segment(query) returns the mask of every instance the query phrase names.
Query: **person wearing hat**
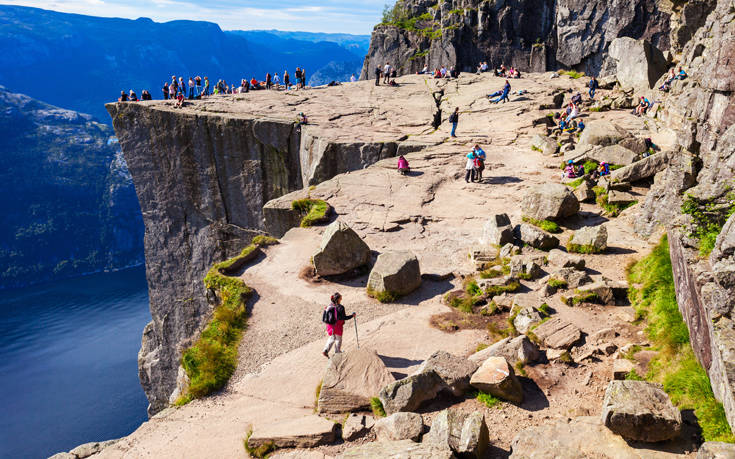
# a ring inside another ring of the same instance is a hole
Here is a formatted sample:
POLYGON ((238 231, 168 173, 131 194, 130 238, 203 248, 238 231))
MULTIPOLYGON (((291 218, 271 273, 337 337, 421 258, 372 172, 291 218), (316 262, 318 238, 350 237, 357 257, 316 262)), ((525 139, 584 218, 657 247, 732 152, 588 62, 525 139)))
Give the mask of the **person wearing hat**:
POLYGON ((356 312, 347 317, 344 306, 341 303, 342 296, 338 291, 330 297, 331 303, 325 309, 325 314, 323 314, 323 320, 326 324, 326 330, 329 337, 322 353, 327 359, 333 344, 335 348, 335 353, 341 353, 341 347, 344 322, 356 317, 356 312))

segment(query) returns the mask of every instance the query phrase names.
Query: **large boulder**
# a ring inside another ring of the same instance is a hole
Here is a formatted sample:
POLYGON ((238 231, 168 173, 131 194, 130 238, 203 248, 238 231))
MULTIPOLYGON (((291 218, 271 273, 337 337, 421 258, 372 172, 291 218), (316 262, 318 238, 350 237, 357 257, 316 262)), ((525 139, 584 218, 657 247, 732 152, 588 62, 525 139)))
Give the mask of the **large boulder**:
POLYGON ((446 388, 456 396, 461 396, 471 388, 469 382, 472 375, 478 368, 478 363, 469 360, 462 357, 456 356, 445 351, 437 351, 423 362, 415 373, 421 373, 432 370, 437 373, 444 382, 446 388))
POLYGON ((596 196, 594 189, 593 191, 594 186, 589 180, 585 179, 573 192, 575 196, 578 200, 580 202, 590 203, 595 202, 596 196))
POLYGON ((501 399, 520 404, 523 400, 523 389, 512 368, 504 357, 491 357, 487 359, 473 375, 470 382, 472 386, 479 390, 490 394, 501 399))
POLYGON ((336 354, 331 357, 323 378, 317 406, 320 413, 340 413, 370 408, 370 399, 384 387, 396 380, 374 350, 364 348, 336 354))
POLYGON ((496 214, 489 218, 484 225, 483 230, 483 235, 481 241, 484 244, 490 244, 500 246, 514 242, 513 229, 509 217, 505 214, 496 214))
POLYGON ((339 457, 347 459, 363 459, 386 458, 415 459, 451 459, 456 457, 450 448, 436 444, 426 443, 417 443, 410 440, 402 440, 400 441, 391 441, 371 442, 359 446, 346 449, 339 457))
POLYGON ((589 122, 580 136, 579 143, 581 144, 607 146, 611 145, 615 145, 628 136, 627 132, 618 126, 609 121, 601 120, 597 120, 589 122))
POLYGON ((585 269, 586 262, 584 258, 580 256, 571 254, 558 249, 552 249, 548 255, 548 260, 549 264, 561 267, 562 268, 573 268, 577 270, 581 270, 585 269))
POLYGON ((559 146, 557 142, 553 139, 547 136, 537 134, 532 140, 532 147, 537 150, 548 156, 556 154, 559 150, 559 146))
POLYGON ((345 421, 342 430, 342 438, 346 441, 352 441, 364 437, 369 434, 374 426, 375 422, 372 417, 362 414, 351 413, 345 421))
POLYGON ((555 317, 548 320, 535 328, 533 332, 543 343, 546 347, 554 349, 562 349, 569 350, 573 346, 581 341, 582 337, 582 333, 580 329, 570 322, 560 318, 555 317))
POLYGON ((522 223, 524 224, 516 225, 514 233, 518 239, 532 247, 542 250, 550 250, 559 246, 560 242, 558 238, 530 224, 522 223))
POLYGON ((638 40, 628 37, 620 37, 611 42, 608 50, 609 56, 617 61, 617 81, 625 88, 630 87, 638 89, 652 89, 660 77, 666 72, 668 64, 666 59, 661 51, 646 40, 638 40))
POLYGON ((323 235, 320 247, 313 255, 312 260, 316 273, 320 276, 326 276, 344 274, 354 269, 368 264, 371 258, 370 249, 366 243, 347 225, 340 221, 335 221, 327 227, 323 235))
POLYGON ((414 374, 390 384, 381 389, 378 396, 387 414, 405 411, 412 411, 417 409, 422 403, 435 397, 440 391, 446 387, 444 382, 440 376, 433 370, 428 370, 423 372, 414 374))
POLYGON ((579 203, 577 199, 569 188, 561 184, 547 183, 533 188, 526 193, 521 203, 523 216, 538 220, 553 220, 571 216, 577 213, 579 209, 579 203))
POLYGON ((435 417, 429 432, 423 439, 423 443, 435 444, 446 446, 462 457, 471 457, 482 458, 489 443, 489 432, 482 412, 464 413, 459 410, 445 409, 435 417))
POLYGON ((332 443, 336 440, 336 435, 338 424, 316 415, 308 415, 306 416, 282 420, 270 424, 256 425, 247 441, 249 447, 254 449, 270 443, 277 448, 309 448, 332 443))
POLYGON ((666 152, 661 152, 642 159, 628 166, 615 170, 611 172, 611 182, 616 183, 624 182, 631 183, 655 176, 659 172, 665 169, 669 163, 670 157, 670 153, 666 152))
POLYGON ((609 164, 628 166, 638 159, 638 155, 629 149, 619 145, 610 145, 602 148, 591 151, 588 156, 592 159, 600 163, 605 162, 609 164))
POLYGON ((376 421, 373 427, 375 433, 378 441, 389 441, 406 440, 419 441, 423 432, 423 419, 420 414, 411 412, 398 412, 376 421))
POLYGON ((607 248, 607 244, 608 234, 606 226, 602 225, 592 226, 584 227, 574 232, 573 236, 570 240, 570 244, 584 248, 586 248, 585 253, 603 253, 607 248))
POLYGON ((588 275, 586 271, 581 271, 574 268, 560 268, 550 274, 549 279, 552 279, 566 282, 566 289, 575 289, 581 286, 592 282, 592 278, 588 275))
POLYGON ((378 256, 377 260, 370 273, 367 285, 368 293, 374 296, 379 296, 382 292, 394 297, 405 295, 417 289, 421 283, 421 274, 418 259, 414 253, 407 251, 384 252, 378 256))
POLYGON ((658 385, 643 381, 634 381, 611 381, 608 386, 604 398, 602 412, 602 421, 610 430, 628 440, 636 440, 648 442, 657 442, 675 438, 680 434, 682 424, 681 413, 671 402, 668 396, 658 385))
POLYGON ((469 356, 468 359, 475 362, 482 363, 490 357, 504 357, 511 365, 516 366, 519 362, 522 364, 535 363, 540 357, 539 348, 524 335, 513 338, 507 337, 488 347, 469 356))
POLYGON ((528 306, 516 307, 514 312, 513 323, 514 327, 521 333, 525 333, 529 331, 532 326, 542 321, 542 318, 535 308, 528 306))

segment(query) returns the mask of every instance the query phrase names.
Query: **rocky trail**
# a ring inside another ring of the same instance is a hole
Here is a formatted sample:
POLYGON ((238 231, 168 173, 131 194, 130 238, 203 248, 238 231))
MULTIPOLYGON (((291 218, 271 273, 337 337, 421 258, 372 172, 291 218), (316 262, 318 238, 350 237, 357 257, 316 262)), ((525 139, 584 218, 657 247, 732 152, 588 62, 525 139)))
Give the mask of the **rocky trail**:
MULTIPOLYGON (((432 317, 454 311, 444 300, 444 294, 462 288, 464 280, 477 275, 475 263, 468 255, 474 249, 493 253, 490 243, 480 244, 489 217, 506 213, 513 225, 523 224, 524 198, 540 185, 560 182, 560 162, 580 147, 578 138, 553 157, 532 149, 537 134, 546 135, 546 127, 533 124, 555 109, 538 108, 559 93, 567 100, 575 91, 582 91, 583 81, 564 77, 551 79, 548 74, 529 74, 512 85, 527 92, 502 105, 490 105, 485 95, 500 88, 504 80, 487 75, 462 75, 457 81, 439 82, 420 76, 399 77, 400 88, 374 87, 371 81, 289 95, 259 94, 212 99, 193 104, 182 111, 286 119, 301 111, 309 114, 311 135, 348 142, 401 140, 412 171, 406 177, 397 173, 393 156, 366 168, 342 173, 303 190, 276 199, 268 205, 286 209, 294 199, 306 196, 327 201, 336 210, 334 218, 349 225, 376 254, 405 249, 417 255, 424 278, 419 289, 393 303, 383 304, 365 295, 368 274, 345 280, 311 282, 302 276, 327 227, 293 228, 239 275, 256 293, 249 305, 251 311, 239 352, 238 368, 225 389, 218 394, 158 413, 129 436, 104 449, 98 457, 245 457, 243 442, 252 428, 253 438, 292 438, 291 448, 279 449, 272 457, 336 457, 365 442, 365 438, 302 450, 298 447, 317 444, 337 431, 332 422, 344 422, 345 415, 315 415, 315 390, 324 376, 327 360, 320 354, 325 338, 320 312, 334 291, 340 291, 348 312, 357 312, 361 350, 374 350, 396 380, 410 375, 437 350, 466 358, 498 339, 485 329, 441 330, 431 325, 432 317), (428 126, 436 109, 432 94, 443 90, 440 107, 445 118, 454 106, 462 108, 457 139, 450 139, 446 122, 437 131, 428 126), (477 142, 488 156, 482 183, 464 183, 465 156, 477 142)), ((544 302, 553 310, 552 319, 535 329, 537 334, 555 319, 577 330, 580 338, 573 345, 541 346, 543 352, 519 374, 524 400, 518 404, 503 402, 491 409, 469 395, 453 397, 442 394, 417 409, 428 427, 449 406, 463 413, 483 413, 491 445, 482 457, 507 457, 520 431, 527 439, 513 448, 514 457, 530 457, 537 443, 555 440, 586 457, 673 457, 695 451, 695 439, 686 424, 678 440, 661 443, 627 443, 599 423, 606 389, 613 376, 613 368, 625 346, 647 344, 643 331, 634 322, 634 311, 624 300, 606 305, 585 303, 570 307, 561 300, 572 291, 551 292, 545 285, 561 267, 549 254, 524 244, 519 260, 541 259, 536 276, 520 282, 520 289, 504 299, 508 304, 501 317, 508 317, 511 304, 533 313, 544 302), (563 362, 564 349, 574 362, 563 362), (599 455, 581 451, 607 451, 599 455)), ((629 207, 616 217, 606 216, 598 204, 584 202, 573 216, 559 219, 562 232, 555 235, 563 248, 576 230, 605 224, 608 249, 601 255, 584 255, 585 273, 594 281, 616 286, 626 283, 625 267, 642 256, 658 241, 658 234, 644 240, 633 232, 638 206, 629 207)), ((595 113, 585 110, 582 118, 588 126, 599 120, 614 123, 636 137, 651 137, 664 151, 673 144, 672 132, 649 117, 636 118, 626 110, 595 113)), ((348 355, 356 349, 353 323, 346 323, 343 349, 348 355)), ((648 187, 638 185, 631 190, 642 202, 648 187)))

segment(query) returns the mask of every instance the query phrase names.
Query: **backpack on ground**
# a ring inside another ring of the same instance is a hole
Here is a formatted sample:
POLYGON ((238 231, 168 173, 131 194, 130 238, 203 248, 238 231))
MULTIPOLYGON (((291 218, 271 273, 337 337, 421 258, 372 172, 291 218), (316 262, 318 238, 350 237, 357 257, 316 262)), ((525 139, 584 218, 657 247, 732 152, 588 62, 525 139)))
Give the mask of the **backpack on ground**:
POLYGON ((337 309, 334 305, 330 305, 330 306, 324 309, 322 316, 322 322, 329 325, 334 325, 337 321, 337 309))

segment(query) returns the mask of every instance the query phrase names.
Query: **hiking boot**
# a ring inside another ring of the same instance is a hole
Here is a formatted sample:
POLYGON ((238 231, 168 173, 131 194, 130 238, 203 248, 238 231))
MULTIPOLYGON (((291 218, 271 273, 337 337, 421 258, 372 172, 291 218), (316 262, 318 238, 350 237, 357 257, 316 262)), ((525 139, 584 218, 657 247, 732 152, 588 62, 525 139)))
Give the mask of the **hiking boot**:
POLYGON ((323 351, 322 354, 324 357, 329 358, 329 355, 327 351, 323 351))

